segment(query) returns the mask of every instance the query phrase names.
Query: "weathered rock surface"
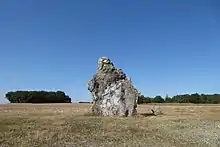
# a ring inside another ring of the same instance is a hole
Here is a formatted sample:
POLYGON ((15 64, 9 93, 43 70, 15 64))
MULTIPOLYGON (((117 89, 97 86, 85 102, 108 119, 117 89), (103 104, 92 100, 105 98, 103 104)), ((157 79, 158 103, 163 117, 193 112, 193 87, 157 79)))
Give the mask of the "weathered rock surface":
POLYGON ((118 116, 132 116, 136 114, 137 102, 138 98, 140 94, 137 89, 133 86, 130 78, 126 76, 122 69, 116 69, 114 65, 111 61, 111 60, 105 57, 103 57, 99 59, 98 64, 98 70, 96 74, 94 75, 93 79, 89 81, 88 85, 88 89, 91 93, 93 97, 93 105, 91 108, 91 110, 94 115, 109 116, 117 115, 118 116))

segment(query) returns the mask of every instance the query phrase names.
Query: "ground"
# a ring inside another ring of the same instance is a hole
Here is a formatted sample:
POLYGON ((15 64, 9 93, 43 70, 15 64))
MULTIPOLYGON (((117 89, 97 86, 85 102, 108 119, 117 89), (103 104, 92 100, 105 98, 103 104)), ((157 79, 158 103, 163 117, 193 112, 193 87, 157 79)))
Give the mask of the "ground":
POLYGON ((6 105, 0 105, 0 147, 77 147, 102 147, 122 146, 131 147, 181 147, 206 146, 215 147, 220 146, 220 105, 195 105, 187 104, 183 105, 173 104, 159 105, 164 114, 153 116, 148 115, 149 109, 153 105, 138 105, 138 111, 139 115, 135 117, 98 117, 86 115, 91 104, 34 104, 8 104, 6 105))

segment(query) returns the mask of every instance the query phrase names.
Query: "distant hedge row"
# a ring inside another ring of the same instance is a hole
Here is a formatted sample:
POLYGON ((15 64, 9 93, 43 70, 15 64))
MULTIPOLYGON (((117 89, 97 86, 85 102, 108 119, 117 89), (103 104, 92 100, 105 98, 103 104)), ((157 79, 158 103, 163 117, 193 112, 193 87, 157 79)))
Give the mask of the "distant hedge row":
POLYGON ((138 104, 149 103, 186 103, 203 104, 220 104, 220 94, 203 94, 193 93, 195 94, 190 94, 178 95, 171 97, 166 96, 165 98, 160 97, 162 96, 157 96, 153 98, 147 97, 146 97, 143 95, 140 96, 138 100, 138 104))
POLYGON ((5 96, 10 102, 11 103, 71 103, 71 98, 63 92, 61 91, 54 92, 40 91, 12 91, 7 93, 6 92, 5 96))

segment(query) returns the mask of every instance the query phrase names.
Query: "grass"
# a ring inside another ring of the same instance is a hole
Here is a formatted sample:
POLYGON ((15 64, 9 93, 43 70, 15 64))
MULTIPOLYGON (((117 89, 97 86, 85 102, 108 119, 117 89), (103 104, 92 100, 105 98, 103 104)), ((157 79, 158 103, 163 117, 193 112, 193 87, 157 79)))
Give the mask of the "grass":
POLYGON ((182 147, 205 146, 216 147, 220 146, 220 105, 173 105, 161 105, 164 114, 156 116, 150 115, 143 115, 150 113, 151 105, 138 105, 138 111, 139 115, 135 117, 101 117, 85 115, 88 111, 90 104, 39 104, 35 105, 29 104, 8 104, 6 105, 0 105, 0 147, 73 147, 106 147, 119 146, 144 147, 148 146, 159 147, 182 147))

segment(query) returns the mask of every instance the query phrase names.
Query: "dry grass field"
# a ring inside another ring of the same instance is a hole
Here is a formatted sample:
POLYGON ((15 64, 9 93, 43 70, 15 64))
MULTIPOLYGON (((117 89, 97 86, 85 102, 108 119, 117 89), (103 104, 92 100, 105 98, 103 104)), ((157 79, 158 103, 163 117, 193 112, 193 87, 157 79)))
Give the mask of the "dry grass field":
POLYGON ((150 113, 149 109, 152 105, 139 105, 138 108, 139 115, 135 117, 119 118, 121 117, 98 117, 86 115, 91 104, 41 104, 37 105, 25 104, 8 104, 6 105, 0 105, 0 147, 103 147, 122 146, 131 147, 183 147, 181 146, 190 147, 196 146, 205 147, 220 147, 220 105, 160 105, 164 113, 165 114, 156 116, 141 115, 139 114, 150 113))

